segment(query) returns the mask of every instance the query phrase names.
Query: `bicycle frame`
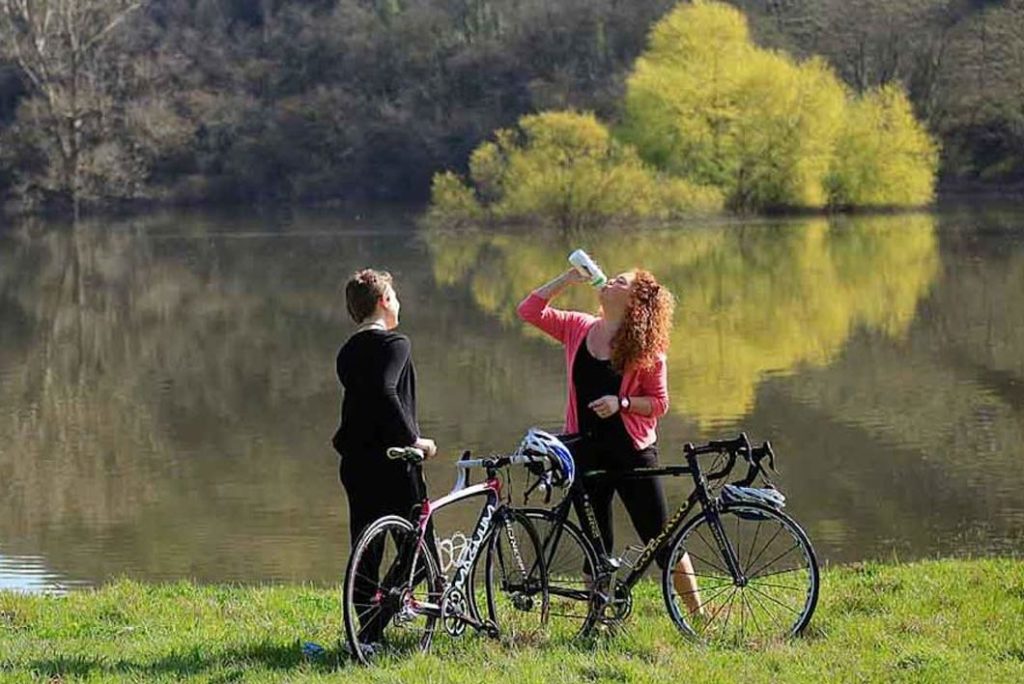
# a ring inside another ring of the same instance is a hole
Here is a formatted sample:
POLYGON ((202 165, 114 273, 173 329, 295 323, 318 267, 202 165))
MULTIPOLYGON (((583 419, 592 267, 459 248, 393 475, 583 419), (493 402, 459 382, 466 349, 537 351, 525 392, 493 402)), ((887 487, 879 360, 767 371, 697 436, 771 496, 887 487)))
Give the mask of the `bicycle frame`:
MULTIPOLYGON (((687 465, 617 471, 597 470, 582 474, 583 479, 609 479, 624 480, 657 477, 691 475, 696 488, 668 520, 660 532, 646 544, 630 571, 620 582, 632 588, 647 571, 660 548, 673 538, 682 527, 695 503, 699 503, 702 509, 709 514, 711 526, 717 543, 735 581, 744 582, 735 551, 728 539, 723 533, 717 515, 715 500, 711 495, 706 477, 700 468, 695 454, 686 453, 687 465)), ((589 496, 580 483, 574 487, 570 495, 555 508, 555 538, 544 543, 555 549, 560 538, 563 523, 568 517, 570 508, 577 502, 583 514, 580 521, 582 531, 597 553, 602 573, 609 575, 620 569, 605 547, 589 496)))
POLYGON ((434 513, 452 504, 474 497, 483 495, 487 497, 477 522, 465 548, 456 562, 456 572, 450 586, 460 590, 464 589, 472 566, 478 555, 491 525, 494 516, 500 507, 501 481, 495 476, 489 476, 485 482, 467 487, 461 486, 462 478, 456 483, 456 487, 447 495, 432 502, 425 497, 421 505, 417 525, 420 544, 425 544, 430 520, 434 513))
MULTIPOLYGON (((418 505, 419 511, 416 515, 417 543, 413 548, 413 557, 408 565, 410 582, 414 580, 416 554, 423 548, 431 548, 426 544, 430 520, 435 512, 452 504, 478 496, 486 496, 486 500, 474 529, 464 549, 456 561, 456 571, 450 583, 446 586, 438 603, 416 602, 411 608, 414 612, 429 614, 444 618, 454 618, 479 630, 491 630, 493 626, 478 620, 471 614, 463 613, 445 615, 443 606, 448 598, 454 594, 468 596, 467 585, 471 578, 471 573, 489 533, 494 529, 494 516, 499 514, 504 505, 501 501, 502 484, 494 469, 486 464, 485 460, 468 460, 464 459, 457 464, 461 471, 450 494, 433 501, 429 500, 424 493, 422 503, 418 505), (487 478, 483 483, 467 486, 467 472, 470 467, 482 465, 486 468, 487 478)), ((525 564, 513 546, 521 572, 526 575, 525 564)))

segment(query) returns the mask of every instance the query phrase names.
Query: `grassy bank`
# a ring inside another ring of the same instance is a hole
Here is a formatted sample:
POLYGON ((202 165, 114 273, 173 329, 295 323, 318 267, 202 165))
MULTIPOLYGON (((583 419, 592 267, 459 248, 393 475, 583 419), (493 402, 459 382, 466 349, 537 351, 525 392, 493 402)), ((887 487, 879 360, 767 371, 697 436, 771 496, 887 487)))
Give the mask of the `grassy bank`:
POLYGON ((186 583, 152 586, 126 581, 60 598, 0 593, 0 682, 59 681, 276 681, 482 682, 669 681, 818 682, 823 681, 1024 682, 1024 561, 982 560, 844 567, 825 572, 820 603, 808 634, 798 641, 757 650, 699 648, 684 642, 666 618, 654 585, 644 587, 626 632, 588 645, 549 644, 517 650, 473 635, 457 641, 439 637, 431 654, 365 668, 348 665, 338 651, 339 609, 335 590, 311 587, 200 587, 186 583), (323 658, 308 662, 299 646, 308 639, 328 648, 323 658))

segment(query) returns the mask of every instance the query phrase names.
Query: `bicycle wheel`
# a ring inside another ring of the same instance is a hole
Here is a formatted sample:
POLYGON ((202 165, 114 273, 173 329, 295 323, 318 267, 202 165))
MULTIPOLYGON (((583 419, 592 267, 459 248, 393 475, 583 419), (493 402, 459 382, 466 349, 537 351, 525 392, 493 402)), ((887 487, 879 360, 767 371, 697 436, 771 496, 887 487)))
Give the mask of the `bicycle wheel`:
POLYGON ((717 536, 707 510, 686 524, 671 544, 669 560, 662 577, 663 593, 670 617, 684 635, 710 642, 737 643, 765 643, 797 635, 808 623, 816 606, 820 580, 816 556, 806 535, 797 523, 781 511, 756 503, 722 505, 718 514, 724 539, 733 549, 742 578, 735 580, 716 540, 717 536), (692 572, 678 572, 677 567, 686 554, 692 566, 692 572))
POLYGON ((398 516, 387 516, 377 520, 362 533, 355 545, 347 567, 343 590, 343 613, 346 636, 351 653, 364 664, 380 651, 399 654, 429 648, 437 617, 436 613, 423 610, 420 604, 427 603, 435 605, 439 602, 441 586, 440 575, 435 560, 424 544, 419 543, 418 532, 410 522, 398 516))
POLYGON ((595 619, 594 603, 591 599, 591 588, 598 563, 595 552, 578 527, 567 519, 559 526, 555 516, 551 511, 543 509, 523 509, 522 513, 532 522, 542 542, 547 569, 550 600, 548 631, 553 638, 566 640, 586 635, 592 629, 595 619))
MULTIPOLYGON (((519 511, 504 507, 496 514, 487 540, 484 570, 484 593, 486 616, 477 610, 478 618, 485 618, 495 625, 501 638, 517 642, 535 642, 546 636, 549 607, 548 578, 540 540, 530 520, 519 511)), ((478 590, 473 597, 479 596, 478 590)))

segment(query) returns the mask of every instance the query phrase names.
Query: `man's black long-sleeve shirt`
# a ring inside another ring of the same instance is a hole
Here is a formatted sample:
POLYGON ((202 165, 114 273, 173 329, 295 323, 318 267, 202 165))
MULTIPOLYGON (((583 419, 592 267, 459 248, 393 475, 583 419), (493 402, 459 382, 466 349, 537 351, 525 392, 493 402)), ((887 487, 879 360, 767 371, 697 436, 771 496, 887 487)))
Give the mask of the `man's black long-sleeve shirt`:
POLYGON ((334 447, 347 459, 367 459, 366 465, 384 459, 386 447, 412 445, 420 435, 416 419, 415 390, 415 370, 411 356, 411 345, 407 336, 389 331, 371 329, 354 334, 339 350, 336 363, 337 375, 344 388, 341 422, 333 440, 334 447))

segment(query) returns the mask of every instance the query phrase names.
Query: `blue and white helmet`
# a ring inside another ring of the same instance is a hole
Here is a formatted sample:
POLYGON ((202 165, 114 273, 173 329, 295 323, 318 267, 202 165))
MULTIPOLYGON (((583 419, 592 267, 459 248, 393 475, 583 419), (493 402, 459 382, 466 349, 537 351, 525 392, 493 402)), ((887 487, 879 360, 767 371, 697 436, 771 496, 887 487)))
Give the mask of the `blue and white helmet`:
POLYGON ((721 498, 724 503, 740 504, 745 503, 760 503, 774 508, 781 509, 785 507, 786 497, 779 491, 773 488, 766 488, 744 487, 731 484, 727 484, 722 488, 721 498))
POLYGON ((530 428, 518 446, 516 453, 529 456, 545 457, 549 465, 550 484, 566 489, 572 486, 575 476, 575 464, 571 452, 557 437, 537 428, 530 428))

